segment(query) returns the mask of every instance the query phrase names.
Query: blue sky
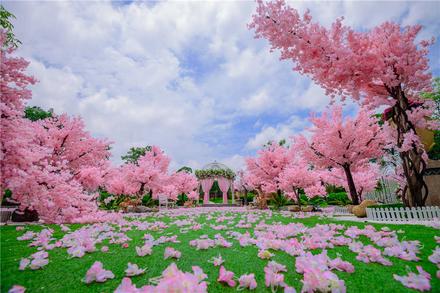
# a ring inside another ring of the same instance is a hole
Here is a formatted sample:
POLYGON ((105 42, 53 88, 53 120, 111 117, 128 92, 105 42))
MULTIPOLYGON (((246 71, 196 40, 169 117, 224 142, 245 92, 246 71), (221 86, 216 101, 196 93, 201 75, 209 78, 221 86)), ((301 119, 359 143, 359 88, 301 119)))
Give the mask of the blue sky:
MULTIPOLYGON (((17 53, 31 61, 29 70, 40 82, 33 87, 34 96, 31 104, 83 117, 89 130, 96 136, 107 137, 114 142, 112 159, 116 164, 129 147, 155 144, 160 146, 173 158, 172 169, 185 164, 197 169, 214 160, 220 161, 236 169, 242 166, 244 157, 255 154, 256 150, 269 140, 285 138, 303 131, 307 124, 307 117, 310 112, 323 110, 329 101, 322 90, 308 79, 291 70, 292 63, 278 61, 278 53, 270 53, 267 41, 253 39, 253 32, 246 27, 256 6, 253 1, 173 2, 12 2, 5 1, 4 6, 16 15, 15 26, 16 34, 23 44, 17 53)), ((396 21, 403 25, 420 24, 424 26, 421 38, 440 37, 440 2, 371 2, 366 1, 336 2, 290 1, 290 5, 302 11, 309 7, 314 18, 328 26, 336 17, 345 16, 345 23, 359 30, 366 30, 387 20, 396 21)), ((440 76, 440 45, 438 41, 430 50, 431 67, 435 76, 440 76)), ((355 111, 355 105, 347 104, 347 112, 355 111)))

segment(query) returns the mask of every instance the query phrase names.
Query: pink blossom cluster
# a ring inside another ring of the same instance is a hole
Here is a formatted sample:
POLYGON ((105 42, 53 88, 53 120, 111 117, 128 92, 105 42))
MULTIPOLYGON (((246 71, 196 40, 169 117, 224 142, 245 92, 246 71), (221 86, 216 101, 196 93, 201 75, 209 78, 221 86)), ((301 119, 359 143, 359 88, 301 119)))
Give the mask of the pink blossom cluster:
POLYGON ((207 277, 199 267, 193 266, 193 273, 184 272, 180 271, 174 263, 173 263, 165 269, 160 277, 154 279, 153 281, 157 285, 149 285, 138 288, 133 284, 130 278, 124 278, 121 283, 114 292, 117 293, 151 293, 174 292, 186 292, 203 293, 207 292, 207 283, 204 281, 207 277))

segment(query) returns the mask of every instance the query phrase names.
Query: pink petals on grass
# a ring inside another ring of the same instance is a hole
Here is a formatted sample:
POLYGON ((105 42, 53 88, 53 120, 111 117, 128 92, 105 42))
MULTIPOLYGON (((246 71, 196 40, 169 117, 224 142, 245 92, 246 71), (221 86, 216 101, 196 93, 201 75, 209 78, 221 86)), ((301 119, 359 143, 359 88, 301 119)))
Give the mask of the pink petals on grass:
POLYGON ((49 261, 48 258, 48 254, 47 252, 43 250, 35 253, 31 255, 31 259, 27 258, 25 258, 21 259, 19 266, 19 270, 24 270, 28 267, 32 270, 36 270, 41 268, 47 265, 49 261))
POLYGON ((181 252, 171 247, 166 247, 164 253, 164 259, 172 258, 179 259, 181 256, 181 252))
POLYGON ((219 257, 214 257, 209 261, 207 261, 211 263, 215 266, 219 266, 223 264, 224 262, 224 261, 221 255, 217 256, 219 257))
POLYGON ((206 235, 202 235, 199 239, 195 239, 190 241, 189 244, 194 247, 198 250, 204 250, 218 246, 227 248, 232 246, 232 243, 227 241, 224 237, 219 234, 215 234, 215 239, 211 239, 206 235))
POLYGON ((178 269, 174 262, 163 271, 161 276, 149 280, 156 285, 149 285, 138 288, 133 284, 130 278, 123 278, 122 282, 113 293, 153 293, 176 292, 180 292, 203 293, 207 292, 207 283, 204 281, 207 277, 199 267, 193 267, 194 273, 183 272, 178 269))
POLYGON ((309 252, 301 256, 296 258, 296 272, 305 274, 304 275, 302 292, 312 292, 316 291, 323 292, 345 292, 346 290, 344 281, 339 279, 331 270, 334 269, 351 273, 355 271, 353 265, 348 262, 344 261, 338 257, 338 258, 332 260, 327 256, 327 252, 324 250, 321 254, 314 255, 309 252))
POLYGON ((224 266, 221 266, 219 272, 219 276, 217 280, 218 282, 226 284, 231 287, 233 287, 237 284, 236 283, 234 279, 234 273, 225 269, 224 266))
POLYGON ((144 273, 146 269, 140 269, 137 264, 128 263, 128 266, 126 270, 125 271, 127 277, 135 276, 140 275, 144 273))
POLYGON ((284 281, 284 275, 279 273, 282 272, 286 272, 287 270, 285 266, 278 263, 274 261, 272 261, 268 263, 268 265, 264 268, 265 278, 265 283, 266 287, 270 287, 272 291, 274 291, 279 287, 287 287, 287 286, 284 281))
POLYGON ((358 242, 354 242, 349 245, 349 249, 354 252, 358 254, 356 257, 356 259, 365 263, 375 262, 387 266, 391 266, 392 264, 389 260, 383 257, 380 250, 371 245, 365 245, 365 247, 362 243, 358 242))
POLYGON ((245 289, 254 290, 256 287, 257 289, 257 282, 256 282, 254 274, 246 274, 241 276, 240 276, 239 280, 238 278, 239 285, 237 289, 239 290, 241 289, 245 289))
POLYGON ((9 289, 8 293, 24 293, 26 290, 26 288, 22 286, 18 285, 12 285, 14 286, 10 289, 9 289))
POLYGON ((102 263, 98 261, 96 261, 87 272, 84 281, 87 284, 94 282, 102 283, 103 282, 107 281, 107 279, 112 279, 115 277, 113 273, 109 270, 105 270, 102 263))
POLYGON ((400 276, 395 274, 393 275, 394 279, 400 282, 406 287, 414 289, 421 291, 429 291, 431 288, 430 281, 431 277, 429 273, 425 272, 421 266, 416 266, 417 270, 420 274, 413 273, 415 272, 411 272, 406 276, 400 276))
POLYGON ((141 247, 136 246, 135 249, 138 256, 142 257, 147 255, 151 255, 152 253, 152 246, 149 244, 145 244, 141 247))

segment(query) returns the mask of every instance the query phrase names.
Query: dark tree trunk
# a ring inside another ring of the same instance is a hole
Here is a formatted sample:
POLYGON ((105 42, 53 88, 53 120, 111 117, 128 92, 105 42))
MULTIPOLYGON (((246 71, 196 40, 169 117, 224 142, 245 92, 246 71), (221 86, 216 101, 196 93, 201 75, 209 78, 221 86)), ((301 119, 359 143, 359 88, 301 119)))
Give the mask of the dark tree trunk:
MULTIPOLYGON (((423 174, 426 168, 426 162, 423 160, 422 155, 424 151, 422 147, 417 145, 413 144, 411 149, 399 153, 402 163, 404 173, 407 183, 405 191, 402 195, 403 202, 407 205, 413 207, 424 206, 428 193, 428 189, 423 177, 423 174)), ((409 102, 400 86, 388 89, 391 96, 397 100, 395 105, 393 106, 392 119, 397 129, 397 147, 402 147, 404 140, 404 135, 412 130, 416 134, 416 130, 413 124, 409 119, 406 111, 409 109, 409 102)))
POLYGON ((301 211, 301 201, 299 191, 299 189, 297 189, 294 191, 296 196, 298 205, 301 211))
POLYGON ((352 174, 350 169, 350 165, 346 164, 342 166, 345 172, 347 179, 347 183, 349 188, 349 192, 352 199, 353 204, 355 205, 359 205, 359 201, 355 185, 352 174))

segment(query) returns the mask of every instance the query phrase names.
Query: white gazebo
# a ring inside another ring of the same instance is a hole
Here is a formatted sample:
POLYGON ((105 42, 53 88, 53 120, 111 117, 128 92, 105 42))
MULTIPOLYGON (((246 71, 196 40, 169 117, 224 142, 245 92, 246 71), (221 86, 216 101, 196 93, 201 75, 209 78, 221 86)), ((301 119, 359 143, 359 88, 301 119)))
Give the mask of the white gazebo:
POLYGON ((209 192, 213 185, 216 180, 223 195, 223 203, 226 204, 228 203, 227 193, 229 189, 231 189, 232 197, 232 202, 234 205, 234 190, 233 185, 235 174, 229 167, 221 163, 215 161, 206 165, 200 170, 196 170, 195 174, 199 181, 199 183, 202 188, 204 196, 203 199, 204 204, 209 204, 209 192))

